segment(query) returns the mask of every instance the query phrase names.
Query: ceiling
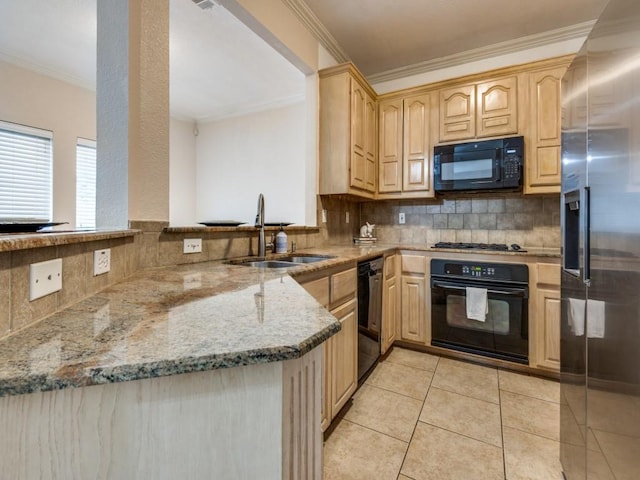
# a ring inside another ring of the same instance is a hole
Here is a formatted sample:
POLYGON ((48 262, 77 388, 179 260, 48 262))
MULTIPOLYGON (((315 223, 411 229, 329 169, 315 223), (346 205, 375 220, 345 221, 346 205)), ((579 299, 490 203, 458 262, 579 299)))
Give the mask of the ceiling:
MULTIPOLYGON (((170 0, 170 101, 172 117, 205 121, 302 101, 304 97, 304 75, 289 62, 224 8, 219 5, 203 11, 190 0, 170 0)), ((0 59, 94 90, 96 79, 96 0, 0 0, 0 59)))
MULTIPOLYGON (((293 8, 305 21, 319 26, 321 42, 340 60, 350 59, 370 79, 383 73, 481 48, 594 20, 608 0, 281 0, 293 8)), ((224 8, 218 5, 206 10, 199 9, 191 0, 170 0, 171 112, 175 117, 205 121, 300 101, 304 96, 304 75, 224 8)), ((0 60, 8 61, 95 90, 96 0, 0 0, 0 60)))
POLYGON ((368 0, 284 0, 289 3, 306 4, 343 51, 365 76, 369 77, 398 68, 421 63, 520 38, 556 30, 596 19, 609 0, 368 0))

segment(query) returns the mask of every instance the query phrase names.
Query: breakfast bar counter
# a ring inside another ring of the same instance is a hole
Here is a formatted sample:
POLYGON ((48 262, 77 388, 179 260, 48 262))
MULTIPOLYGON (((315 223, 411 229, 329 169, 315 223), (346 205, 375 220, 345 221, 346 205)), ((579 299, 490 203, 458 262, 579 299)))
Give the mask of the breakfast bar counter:
POLYGON ((215 262, 143 270, 0 341, 0 420, 5 428, 0 445, 0 467, 8 479, 50 478, 131 478, 146 479, 201 478, 280 478, 303 461, 312 478, 319 478, 322 439, 320 425, 322 343, 340 330, 339 322, 282 269, 266 270, 215 262))

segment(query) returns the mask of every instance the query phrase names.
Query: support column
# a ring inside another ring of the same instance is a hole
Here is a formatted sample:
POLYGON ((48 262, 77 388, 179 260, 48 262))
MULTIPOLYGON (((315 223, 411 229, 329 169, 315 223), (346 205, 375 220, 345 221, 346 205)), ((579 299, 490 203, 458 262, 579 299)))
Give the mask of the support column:
POLYGON ((169 0, 111 0, 107 2, 97 2, 97 161, 96 198, 97 210, 96 220, 98 228, 127 228, 130 221, 169 221, 169 0))

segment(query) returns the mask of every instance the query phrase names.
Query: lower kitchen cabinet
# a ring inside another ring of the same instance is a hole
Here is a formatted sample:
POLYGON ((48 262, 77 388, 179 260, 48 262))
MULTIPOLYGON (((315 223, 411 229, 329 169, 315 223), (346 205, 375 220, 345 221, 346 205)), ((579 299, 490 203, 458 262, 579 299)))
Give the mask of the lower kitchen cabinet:
POLYGON ((531 301, 535 303, 536 320, 535 349, 535 360, 531 366, 559 371, 560 367, 560 314, 561 310, 560 289, 560 265, 543 263, 537 263, 537 282, 531 301))
POLYGON ((396 339, 400 312, 399 291, 396 268, 399 256, 397 255, 392 255, 385 258, 384 269, 384 277, 382 307, 382 330, 381 353, 384 354, 396 339))
POLYGON ((331 410, 332 419, 336 415, 357 389, 358 347, 357 342, 358 338, 357 300, 353 299, 342 306, 330 312, 343 324, 340 332, 329 339, 331 353, 330 358, 331 410))
POLYGON ((401 313, 400 340, 418 343, 425 344, 427 340, 427 321, 426 300, 427 296, 426 291, 428 287, 427 270, 427 259, 424 255, 416 254, 402 254, 401 259, 401 313))
POLYGON ((321 427, 324 432, 339 411, 354 393, 357 387, 358 351, 358 329, 357 306, 357 268, 348 268, 341 270, 334 269, 326 272, 316 272, 295 278, 317 301, 330 310, 333 315, 341 322, 341 331, 322 344, 323 361, 322 378, 322 392, 321 427))

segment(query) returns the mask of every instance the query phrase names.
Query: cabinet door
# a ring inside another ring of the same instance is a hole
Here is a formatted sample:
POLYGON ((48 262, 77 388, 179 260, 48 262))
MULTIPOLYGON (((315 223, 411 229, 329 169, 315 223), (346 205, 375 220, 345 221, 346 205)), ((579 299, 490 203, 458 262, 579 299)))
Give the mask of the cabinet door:
POLYGON ((341 322, 342 328, 340 332, 332 337, 331 350, 331 416, 335 417, 339 411, 353 394, 357 386, 357 301, 354 299, 331 312, 341 322))
POLYGON ((400 192, 402 189, 402 156, 403 142, 402 138, 403 132, 403 104, 402 99, 381 102, 379 106, 379 174, 378 192, 400 192))
POLYGON ((561 306, 560 295, 560 291, 555 289, 538 289, 536 295, 536 310, 538 318, 538 334, 536 340, 539 366, 553 369, 559 372, 560 366, 560 312, 561 306))
POLYGON ((556 68, 532 73, 530 77, 531 113, 531 133, 525 159, 526 169, 526 178, 525 193, 552 193, 560 191, 561 171, 560 167, 561 123, 561 79, 567 67, 558 67, 556 68))
POLYGON ((439 114, 440 120, 440 142, 446 142, 454 140, 469 139, 474 138, 476 134, 475 125, 475 85, 472 84, 440 90, 439 114))
POLYGON ((430 97, 429 93, 405 98, 404 103, 404 131, 403 154, 403 191, 420 191, 429 190, 430 180, 430 154, 429 131, 430 97))
POLYGON ((400 313, 399 308, 399 292, 396 272, 396 268, 398 256, 393 254, 385 259, 384 270, 384 280, 382 304, 382 332, 381 353, 384 354, 395 340, 399 317, 400 313))
POLYGON ((421 255, 401 255, 401 314, 400 339, 421 343, 425 343, 426 337, 425 327, 426 319, 425 300, 426 302, 426 258, 421 255))
POLYGON ((376 184, 377 166, 376 162, 377 140, 376 117, 376 102, 367 94, 365 100, 365 179, 364 189, 372 193, 376 193, 376 184))
POLYGON ((477 137, 496 136, 501 135, 514 134, 518 132, 517 117, 517 77, 514 76, 493 81, 484 82, 477 85, 477 137))
POLYGON ((398 299, 399 295, 397 278, 395 276, 384 280, 383 301, 383 321, 382 344, 382 353, 384 354, 396 339, 396 334, 399 309, 399 304, 398 299))
POLYGON ((401 308, 402 312, 401 319, 401 339, 417 342, 424 343, 425 339, 424 325, 425 323, 425 296, 424 294, 426 286, 425 278, 422 276, 417 276, 410 274, 403 274, 401 280, 401 308))
POLYGON ((365 142, 366 136, 366 111, 367 95, 363 88, 353 79, 351 81, 351 154, 350 177, 350 186, 356 188, 365 190, 366 180, 366 146, 365 142))

